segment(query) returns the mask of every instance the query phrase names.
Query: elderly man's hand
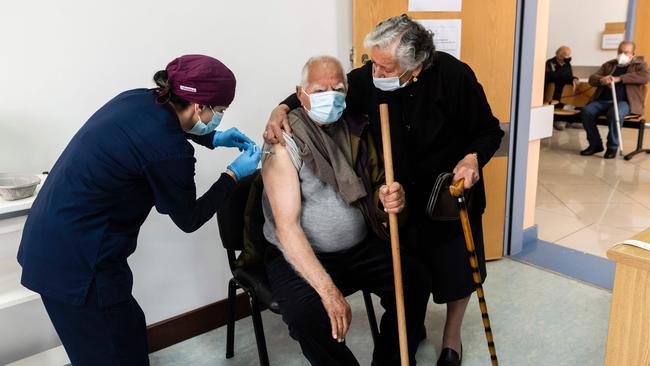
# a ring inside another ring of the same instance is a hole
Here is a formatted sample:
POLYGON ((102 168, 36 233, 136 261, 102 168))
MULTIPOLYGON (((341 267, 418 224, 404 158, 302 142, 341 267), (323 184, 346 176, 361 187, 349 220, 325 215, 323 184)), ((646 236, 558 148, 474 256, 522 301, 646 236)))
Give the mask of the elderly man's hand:
POLYGON ((283 104, 281 104, 272 110, 265 130, 263 133, 264 142, 271 144, 275 144, 280 143, 284 146, 286 142, 282 134, 282 129, 287 133, 291 133, 291 129, 288 120, 287 113, 289 110, 287 106, 283 104))
POLYGON ((381 202, 384 207, 384 211, 388 213, 400 213, 404 209, 406 201, 405 198, 405 192, 402 186, 399 183, 395 182, 389 186, 383 185, 379 188, 379 198, 381 202))
POLYGON ((325 292, 324 296, 321 296, 321 300, 327 313, 331 323, 332 337, 339 342, 343 342, 344 341, 352 319, 351 309, 345 298, 335 285, 333 286, 325 292))
POLYGON ((600 83, 603 85, 607 85, 612 83, 611 82, 613 79, 614 78, 610 75, 606 75, 608 76, 605 76, 600 79, 600 83))
POLYGON ((457 182, 462 178, 464 178, 464 188, 467 189, 471 188, 480 178, 479 169, 479 165, 477 157, 475 154, 468 154, 457 164, 453 171, 453 183, 457 182))

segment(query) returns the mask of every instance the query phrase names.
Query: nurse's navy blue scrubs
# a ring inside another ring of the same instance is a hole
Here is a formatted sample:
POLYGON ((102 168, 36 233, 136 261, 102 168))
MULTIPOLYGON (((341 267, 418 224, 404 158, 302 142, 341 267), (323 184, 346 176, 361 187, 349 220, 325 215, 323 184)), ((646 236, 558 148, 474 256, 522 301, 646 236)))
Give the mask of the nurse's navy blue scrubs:
POLYGON ((235 188, 235 181, 225 172, 203 196, 197 199, 194 180, 195 166, 194 149, 187 138, 212 149, 213 133, 200 137, 186 134, 181 128, 176 114, 170 106, 157 104, 155 90, 137 89, 119 94, 95 113, 75 135, 55 164, 30 210, 18 254, 18 261, 23 267, 22 284, 41 295, 48 313, 74 365, 148 365, 146 326, 144 315, 131 293, 133 280, 126 258, 136 250, 138 231, 154 205, 161 214, 167 214, 182 231, 191 232, 199 228, 215 214, 221 204, 235 188))

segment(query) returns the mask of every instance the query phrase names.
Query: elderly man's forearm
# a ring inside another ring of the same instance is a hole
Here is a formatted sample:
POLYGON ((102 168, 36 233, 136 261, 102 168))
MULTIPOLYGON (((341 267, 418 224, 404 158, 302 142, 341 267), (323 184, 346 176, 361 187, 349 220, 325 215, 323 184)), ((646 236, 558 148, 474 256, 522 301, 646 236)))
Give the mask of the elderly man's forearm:
POLYGON ((287 260, 301 277, 310 284, 318 294, 322 297, 331 292, 331 289, 335 286, 331 278, 318 259, 301 229, 294 229, 288 228, 280 229, 279 224, 275 234, 280 244, 280 248, 287 260))

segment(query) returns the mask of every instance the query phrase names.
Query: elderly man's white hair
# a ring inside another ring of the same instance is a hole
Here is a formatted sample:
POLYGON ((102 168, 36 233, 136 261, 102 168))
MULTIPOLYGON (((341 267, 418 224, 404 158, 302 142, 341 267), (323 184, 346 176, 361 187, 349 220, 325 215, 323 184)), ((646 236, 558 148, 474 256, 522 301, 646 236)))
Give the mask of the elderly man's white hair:
POLYGON ((344 86, 347 90, 347 78, 342 66, 339 60, 333 56, 325 55, 310 57, 305 64, 302 69, 301 80, 300 86, 304 89, 308 86, 309 73, 310 67, 314 64, 320 63, 329 64, 334 64, 339 70, 342 76, 344 86))

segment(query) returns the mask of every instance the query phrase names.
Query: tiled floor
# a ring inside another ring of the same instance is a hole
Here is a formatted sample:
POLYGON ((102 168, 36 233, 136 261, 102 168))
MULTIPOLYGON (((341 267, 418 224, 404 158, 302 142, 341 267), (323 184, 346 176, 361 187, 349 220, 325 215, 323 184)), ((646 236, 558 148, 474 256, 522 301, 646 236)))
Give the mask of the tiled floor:
MULTIPOLYGON (((591 254, 605 257, 608 248, 650 226, 650 155, 641 153, 628 162, 619 157, 609 160, 602 159, 602 154, 586 157, 580 156, 579 151, 587 146, 584 130, 572 128, 554 132, 552 137, 543 141, 541 147, 535 223, 538 225, 538 238, 591 254)), ((636 145, 637 131, 626 127, 623 131, 625 149, 629 152, 636 145)), ((606 136, 607 130, 604 126, 600 126, 602 136, 606 136)), ((650 132, 646 131, 645 136, 650 145, 650 132)))
MULTIPOLYGON (((488 276, 484 287, 500 366, 586 366, 603 364, 611 296, 607 291, 509 259, 488 263, 488 276)), ((259 365, 251 321, 249 317, 237 322, 236 327, 235 358, 225 360, 225 326, 149 355, 152 366, 164 366, 187 365, 200 366, 259 365)), ((279 316, 265 311, 263 318, 271 365, 295 366, 309 364, 301 354, 298 344, 289 337, 286 327, 279 316)), ((490 365, 489 357, 483 331, 481 315, 474 295, 468 307, 463 328, 464 366, 490 365)), ((357 357, 361 365, 369 365, 373 348, 362 298, 358 293, 348 298, 354 315, 350 332, 346 338, 348 345, 357 357)), ((445 312, 444 306, 430 303, 426 320, 428 338, 420 344, 417 355, 418 365, 435 365, 439 352, 445 312)), ((376 301, 375 310, 379 313, 381 308, 376 301)))

